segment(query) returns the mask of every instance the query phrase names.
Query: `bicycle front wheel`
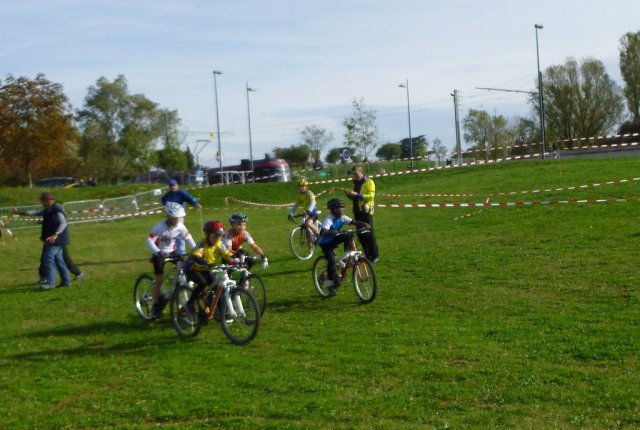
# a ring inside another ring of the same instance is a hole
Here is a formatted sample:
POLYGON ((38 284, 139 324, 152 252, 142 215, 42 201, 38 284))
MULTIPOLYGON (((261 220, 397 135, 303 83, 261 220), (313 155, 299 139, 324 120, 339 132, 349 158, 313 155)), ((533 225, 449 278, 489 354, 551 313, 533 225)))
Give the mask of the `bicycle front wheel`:
POLYGON ((154 301, 153 294, 154 282, 154 278, 146 273, 138 277, 135 283, 133 294, 134 307, 138 315, 143 319, 149 321, 156 319, 152 314, 152 308, 154 301))
POLYGON ((198 299, 195 304, 196 312, 192 315, 187 312, 185 308, 187 302, 193 291, 191 287, 185 286, 181 286, 176 289, 172 295, 170 303, 170 316, 172 324, 181 338, 182 337, 195 337, 199 332, 201 328, 201 322, 199 317, 201 306, 198 299))
POLYGON ((248 290, 253 294, 260 309, 260 315, 261 317, 264 313, 267 305, 266 300, 267 300, 266 291, 264 284, 262 280, 258 275, 254 274, 250 274, 248 278, 248 290))
POLYGON ((316 290, 320 297, 327 298, 331 296, 329 292, 327 284, 328 278, 328 260, 324 256, 320 256, 313 262, 312 275, 313 282, 316 290))
POLYGON ((239 345, 249 343, 257 334, 259 328, 260 316, 260 310, 254 296, 245 289, 235 287, 229 293, 231 297, 231 308, 227 307, 227 301, 222 299, 221 316, 221 322, 222 330, 232 343, 239 345))
POLYGON ((295 257, 301 260, 306 260, 312 257, 315 250, 315 245, 313 241, 310 241, 308 235, 312 234, 306 229, 299 226, 294 228, 291 232, 290 237, 290 246, 293 253, 295 257))
POLYGON ((365 256, 358 256, 356 259, 352 268, 352 279, 355 292, 358 297, 363 304, 371 303, 375 298, 377 294, 377 279, 374 266, 365 256))

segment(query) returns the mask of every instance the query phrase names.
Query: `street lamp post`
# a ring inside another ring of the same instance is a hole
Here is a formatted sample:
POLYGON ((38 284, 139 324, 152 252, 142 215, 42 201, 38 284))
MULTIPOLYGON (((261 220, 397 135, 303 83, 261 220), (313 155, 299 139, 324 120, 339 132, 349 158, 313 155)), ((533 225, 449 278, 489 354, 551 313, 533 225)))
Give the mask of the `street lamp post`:
POLYGON ((539 108, 541 136, 542 146, 542 159, 545 160, 545 133, 544 110, 543 83, 542 78, 542 74, 540 68, 539 46, 538 39, 538 30, 545 28, 540 24, 535 24, 536 44, 537 61, 538 79, 538 86, 539 108))
POLYGON ((253 157, 252 146, 251 124, 250 109, 250 102, 249 93, 257 91, 258 90, 250 88, 247 81, 246 86, 247 107, 248 123, 249 141, 250 157, 250 164, 251 168, 252 182, 255 183, 255 177, 253 157))
POLYGON ((409 86, 408 79, 406 79, 404 84, 397 85, 401 88, 406 88, 407 101, 408 123, 409 138, 410 148, 410 168, 413 172, 414 167, 413 160, 414 156, 411 129, 411 120, 410 105, 409 90, 409 86))
POLYGON ((217 81, 216 76, 222 74, 222 72, 214 70, 213 72, 214 84, 214 90, 216 110, 216 124, 217 130, 216 134, 217 138, 218 150, 219 170, 220 178, 221 183, 224 183, 223 168, 222 164, 223 162, 223 156, 221 146, 220 126, 219 121, 219 109, 218 102, 217 85, 217 81))

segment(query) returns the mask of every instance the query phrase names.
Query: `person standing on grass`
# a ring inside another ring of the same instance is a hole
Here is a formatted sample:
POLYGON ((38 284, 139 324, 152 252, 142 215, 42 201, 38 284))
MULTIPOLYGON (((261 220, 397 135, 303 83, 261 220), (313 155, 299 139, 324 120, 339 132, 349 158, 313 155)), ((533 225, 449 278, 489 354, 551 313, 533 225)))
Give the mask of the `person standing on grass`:
POLYGON ((368 224, 371 228, 371 232, 367 234, 357 234, 366 257, 372 262, 375 263, 379 260, 378 247, 373 228, 373 222, 375 190, 375 184, 373 180, 365 176, 361 166, 357 165, 352 168, 352 178, 354 186, 352 190, 344 189, 345 194, 353 203, 353 209, 354 219, 368 224))
POLYGON ((55 199, 53 194, 49 192, 45 192, 40 195, 40 200, 43 206, 43 210, 25 211, 19 211, 14 208, 12 212, 19 215, 36 216, 42 216, 41 235, 41 239, 43 242, 43 249, 41 259, 41 264, 44 269, 43 273, 46 278, 46 283, 41 283, 40 288, 46 290, 52 289, 56 288, 56 268, 61 278, 61 287, 66 287, 71 285, 70 274, 63 257, 63 248, 70 243, 67 224, 63 209, 59 204, 55 203, 55 199))

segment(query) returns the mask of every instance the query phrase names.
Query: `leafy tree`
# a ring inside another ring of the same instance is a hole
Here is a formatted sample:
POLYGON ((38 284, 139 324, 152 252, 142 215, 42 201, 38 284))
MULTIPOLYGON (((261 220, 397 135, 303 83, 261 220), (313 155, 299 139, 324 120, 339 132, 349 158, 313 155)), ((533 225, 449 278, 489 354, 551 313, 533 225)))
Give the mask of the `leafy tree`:
POLYGON ((315 125, 307 126, 301 131, 301 135, 303 142, 308 148, 310 152, 315 152, 315 160, 320 160, 322 152, 329 142, 334 139, 332 134, 325 129, 321 129, 315 125))
POLYGON ((377 145, 380 138, 378 129, 376 123, 376 115, 373 109, 365 107, 363 99, 359 99, 354 99, 352 103, 353 112, 352 115, 346 118, 343 123, 346 129, 344 137, 347 146, 355 148, 360 151, 366 161, 369 154, 377 145))
POLYGON ((464 131, 463 136, 466 142, 476 143, 471 147, 474 148, 485 149, 490 138, 492 127, 492 122, 490 114, 483 110, 470 109, 463 121, 463 129, 464 131))
MULTIPOLYGON (((601 61, 589 57, 580 63, 570 57, 563 65, 552 66, 546 69, 543 81, 543 87, 545 99, 545 120, 547 127, 546 131, 550 139, 571 139, 575 137, 587 137, 607 134, 615 125, 620 123, 624 107, 622 101, 621 91, 617 84, 606 74, 604 66, 601 61)), ((536 101, 532 101, 536 107, 536 101)))
POLYGON ((307 161, 309 154, 309 148, 304 144, 300 144, 285 148, 276 147, 273 151, 275 158, 280 158, 286 160, 288 164, 293 165, 304 165, 307 161))
POLYGON ((164 124, 164 148, 157 152, 156 165, 167 171, 182 171, 189 168, 189 160, 188 155, 191 155, 191 161, 193 164, 193 157, 190 152, 181 150, 180 148, 185 139, 185 134, 178 131, 180 120, 177 111, 170 111, 162 110, 161 117, 164 124))
POLYGON ((73 125, 73 117, 70 104, 60 85, 47 80, 43 74, 38 74, 34 80, 24 77, 15 78, 11 75, 7 76, 4 83, 0 82, 0 161, 4 164, 2 170, 7 177, 13 175, 17 183, 31 183, 33 175, 44 176, 55 172, 58 167, 63 165, 65 158, 74 155, 77 132, 73 125))
POLYGON ((411 157, 411 151, 413 148, 413 157, 423 157, 427 155, 428 141, 424 135, 414 137, 410 140, 409 138, 402 139, 399 144, 401 148, 401 157, 406 158, 411 157))
POLYGON ((91 86, 85 99, 84 109, 78 111, 77 118, 82 132, 80 150, 80 154, 84 157, 87 174, 108 181, 114 181, 147 169, 152 165, 156 140, 164 134, 164 112, 159 109, 157 104, 140 94, 129 94, 126 78, 120 74, 112 83, 103 77, 98 80, 95 86, 91 86))
POLYGON ((632 118, 632 122, 640 122, 640 32, 633 33, 629 32, 620 39, 620 68, 623 79, 626 85, 623 90, 623 94, 627 101, 627 106, 632 118))
POLYGON ((448 149, 442 142, 439 138, 435 138, 433 142, 433 151, 437 158, 439 162, 443 159, 442 158, 446 156, 448 152, 448 149))
POLYGON ((497 158, 499 149, 507 143, 509 135, 507 129, 507 121, 502 115, 498 116, 497 115, 491 116, 488 112, 481 110, 470 109, 467 115, 463 121, 464 137, 465 141, 476 143, 471 147, 484 150, 486 160, 491 153, 493 158, 497 158))
POLYGON ((379 159, 387 160, 391 160, 401 158, 402 151, 400 145, 395 143, 388 143, 383 145, 377 150, 376 155, 379 159))
POLYGON ((528 153, 528 146, 524 146, 522 145, 537 144, 540 139, 539 126, 535 120, 530 118, 514 117, 508 122, 507 129, 508 139, 512 144, 517 146, 511 149, 511 155, 522 155, 528 153))

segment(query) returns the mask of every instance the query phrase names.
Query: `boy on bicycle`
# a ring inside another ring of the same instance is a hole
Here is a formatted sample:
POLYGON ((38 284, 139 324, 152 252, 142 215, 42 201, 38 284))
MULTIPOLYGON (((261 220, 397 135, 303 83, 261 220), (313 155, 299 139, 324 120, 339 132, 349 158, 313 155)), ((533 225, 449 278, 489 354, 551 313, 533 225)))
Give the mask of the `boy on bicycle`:
POLYGON ((153 291, 154 297, 154 304, 152 308, 151 313, 154 318, 160 317, 166 304, 162 298, 160 293, 164 278, 164 268, 165 260, 169 257, 177 257, 181 256, 176 252, 176 240, 181 239, 185 241, 191 248, 195 248, 196 244, 188 230, 184 224, 179 220, 186 215, 184 209, 179 203, 170 202, 165 205, 165 211, 167 219, 155 225, 147 239, 147 246, 153 254, 151 259, 154 269, 155 278, 153 291))
MULTIPOLYGON (((318 211, 316 205, 316 201, 314 193, 308 188, 308 179, 302 178, 298 182, 299 192, 295 202, 291 207, 289 211, 288 218, 289 220, 293 220, 294 215, 298 207, 302 207, 305 211, 303 215, 304 225, 306 225, 311 232, 317 237, 319 233, 315 223, 318 217, 318 211)), ((315 239, 314 237, 308 237, 308 246, 311 247, 315 239)))
POLYGON ((336 270, 335 249, 338 245, 347 241, 347 235, 339 235, 341 228, 345 225, 354 225, 358 228, 370 228, 369 224, 361 221, 354 220, 342 213, 346 203, 342 200, 337 198, 333 198, 326 204, 331 213, 326 217, 322 223, 320 233, 319 244, 328 262, 327 275, 327 286, 330 294, 335 296, 340 282, 336 270))
MULTIPOLYGON (((223 245, 232 252, 234 256, 239 257, 242 255, 248 256, 246 250, 242 248, 242 244, 246 242, 262 259, 262 269, 266 270, 269 266, 267 257, 261 248, 254 240, 249 232, 246 230, 248 218, 246 214, 238 211, 229 217, 231 228, 227 230, 223 238, 223 245)), ((250 259, 248 262, 249 268, 250 268, 254 261, 250 259)))
POLYGON ((204 223, 203 230, 205 237, 197 244, 187 260, 185 264, 185 271, 187 278, 195 283, 196 287, 187 302, 185 308, 186 312, 192 316, 196 313, 195 302, 206 287, 213 284, 217 281, 214 277, 210 270, 212 265, 219 265, 223 263, 223 259, 227 259, 229 264, 237 264, 237 260, 232 258, 233 256, 232 252, 223 245, 222 239, 225 232, 223 223, 215 220, 204 223))

